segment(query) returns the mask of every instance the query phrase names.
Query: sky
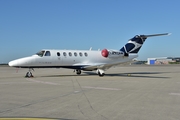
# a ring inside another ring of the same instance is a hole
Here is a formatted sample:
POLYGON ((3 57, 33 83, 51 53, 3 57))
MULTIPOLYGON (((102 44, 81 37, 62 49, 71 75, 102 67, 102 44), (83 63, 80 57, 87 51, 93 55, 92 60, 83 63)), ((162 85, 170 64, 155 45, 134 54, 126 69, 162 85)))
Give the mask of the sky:
POLYGON ((164 36, 148 38, 139 52, 138 60, 147 60, 147 58, 162 57, 180 57, 180 33, 180 1, 178 0, 148 0, 83 0, 0 0, 0 63, 7 63, 10 61, 15 59, 32 55, 43 49, 73 49, 88 50, 91 46, 93 50, 104 49, 116 49, 118 50, 126 44, 128 40, 136 35, 146 34, 167 33, 173 33, 169 36, 164 36))

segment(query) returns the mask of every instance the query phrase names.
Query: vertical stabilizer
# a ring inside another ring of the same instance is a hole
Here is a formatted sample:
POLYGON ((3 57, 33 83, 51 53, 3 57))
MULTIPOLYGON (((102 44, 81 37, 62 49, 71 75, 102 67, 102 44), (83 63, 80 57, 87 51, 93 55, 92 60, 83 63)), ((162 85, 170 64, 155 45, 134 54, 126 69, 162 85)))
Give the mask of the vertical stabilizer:
POLYGON ((119 50, 125 53, 125 56, 128 56, 129 53, 138 53, 143 44, 148 37, 160 36, 165 35, 169 35, 169 33, 162 33, 164 34, 159 34, 145 35, 137 35, 128 41, 128 43, 119 50))

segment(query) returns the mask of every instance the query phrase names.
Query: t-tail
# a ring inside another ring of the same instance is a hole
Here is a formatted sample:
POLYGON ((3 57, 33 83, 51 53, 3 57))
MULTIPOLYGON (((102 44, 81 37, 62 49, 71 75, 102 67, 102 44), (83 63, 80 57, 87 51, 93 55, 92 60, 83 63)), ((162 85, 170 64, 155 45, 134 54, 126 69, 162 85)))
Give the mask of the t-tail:
POLYGON ((128 41, 128 43, 120 49, 120 51, 124 52, 124 56, 128 56, 130 52, 131 53, 138 53, 143 44, 148 37, 160 36, 167 35, 171 35, 168 33, 162 33, 164 34, 159 34, 145 35, 137 35, 128 41))

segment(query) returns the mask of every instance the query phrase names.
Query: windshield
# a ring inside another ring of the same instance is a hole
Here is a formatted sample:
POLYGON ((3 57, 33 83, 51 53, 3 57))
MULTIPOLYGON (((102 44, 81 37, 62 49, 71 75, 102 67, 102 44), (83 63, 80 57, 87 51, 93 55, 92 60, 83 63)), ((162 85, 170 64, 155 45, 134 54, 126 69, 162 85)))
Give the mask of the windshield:
POLYGON ((41 57, 42 57, 45 51, 44 50, 37 53, 35 54, 37 55, 41 57))

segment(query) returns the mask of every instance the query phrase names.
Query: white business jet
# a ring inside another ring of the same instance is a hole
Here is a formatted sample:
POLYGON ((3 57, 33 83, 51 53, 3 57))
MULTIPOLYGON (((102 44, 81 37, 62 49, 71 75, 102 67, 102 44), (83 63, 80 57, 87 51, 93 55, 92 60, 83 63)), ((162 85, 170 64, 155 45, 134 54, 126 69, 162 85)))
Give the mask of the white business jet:
POLYGON ((163 33, 163 34, 143 35, 137 35, 131 39, 119 50, 104 49, 100 51, 100 50, 95 51, 93 50, 62 50, 44 49, 34 55, 30 56, 31 57, 26 57, 14 60, 9 62, 9 66, 13 67, 22 68, 29 68, 29 70, 27 73, 25 77, 33 77, 32 72, 33 68, 65 68, 72 69, 76 70, 76 75, 80 75, 82 70, 85 71, 91 71, 96 70, 96 73, 100 76, 104 76, 106 70, 113 66, 119 65, 119 64, 132 61, 134 58, 138 57, 138 52, 147 38, 150 37, 156 36, 169 35, 169 33, 163 33))

